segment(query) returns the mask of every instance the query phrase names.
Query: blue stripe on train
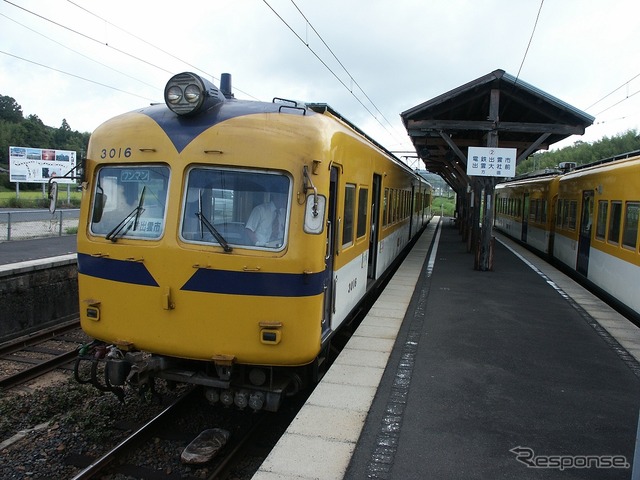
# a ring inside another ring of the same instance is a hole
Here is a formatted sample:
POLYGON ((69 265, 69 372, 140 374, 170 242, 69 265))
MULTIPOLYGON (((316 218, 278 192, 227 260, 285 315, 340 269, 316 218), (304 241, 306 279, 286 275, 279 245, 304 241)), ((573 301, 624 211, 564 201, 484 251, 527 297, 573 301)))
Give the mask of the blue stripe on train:
MULTIPOLYGON (((325 272, 310 274, 264 273, 256 272, 239 272, 209 269, 198 269, 193 275, 183 286, 180 290, 208 293, 243 295, 300 297, 318 295, 324 291, 324 284, 325 272)), ((157 287, 158 284, 143 263, 99 257, 78 253, 78 270, 80 274, 125 283, 157 287)))
POLYGON ((158 284, 143 263, 138 262, 112 259, 105 257, 95 257, 90 255, 78 253, 77 258, 79 273, 90 276, 119 282, 158 287, 158 284))
POLYGON ((243 295, 297 297, 318 295, 324 291, 324 283, 325 272, 310 274, 265 273, 255 272, 238 272, 208 269, 198 269, 182 288, 182 290, 212 293, 243 295))

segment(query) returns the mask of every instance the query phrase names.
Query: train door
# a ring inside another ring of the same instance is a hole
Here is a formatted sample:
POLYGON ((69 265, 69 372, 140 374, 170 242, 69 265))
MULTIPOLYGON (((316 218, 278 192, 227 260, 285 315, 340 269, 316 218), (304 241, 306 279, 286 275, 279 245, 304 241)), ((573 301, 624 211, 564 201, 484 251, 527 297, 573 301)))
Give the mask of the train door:
POLYGON ((379 222, 381 187, 382 177, 374 173, 373 178, 372 198, 371 207, 369 244, 368 261, 368 278, 375 279, 377 258, 378 251, 377 246, 378 242, 379 222))
POLYGON ((337 234, 336 208, 338 185, 338 169, 332 166, 330 176, 330 186, 328 202, 327 221, 327 226, 326 230, 327 234, 325 260, 324 310, 322 324, 322 338, 324 339, 329 333, 331 329, 331 321, 335 308, 335 301, 334 297, 335 293, 334 264, 335 249, 337 234))
POLYGON ((526 243, 527 241, 528 225, 528 221, 530 209, 530 194, 525 192, 524 196, 522 212, 522 223, 521 240, 526 243))
POLYGON ((556 195, 550 200, 549 211, 547 218, 547 223, 549 231, 548 249, 548 253, 552 258, 554 255, 555 231, 556 223, 556 213, 558 196, 556 195))
POLYGON ((414 206, 415 198, 415 187, 416 186, 412 185, 411 190, 409 201, 409 208, 410 206, 409 215, 409 237, 408 239, 410 242, 413 236, 414 220, 415 204, 414 206))
POLYGON ((577 272, 586 277, 588 272, 591 233, 593 221, 594 199, 594 190, 583 190, 581 219, 579 227, 578 252, 576 268, 577 272))

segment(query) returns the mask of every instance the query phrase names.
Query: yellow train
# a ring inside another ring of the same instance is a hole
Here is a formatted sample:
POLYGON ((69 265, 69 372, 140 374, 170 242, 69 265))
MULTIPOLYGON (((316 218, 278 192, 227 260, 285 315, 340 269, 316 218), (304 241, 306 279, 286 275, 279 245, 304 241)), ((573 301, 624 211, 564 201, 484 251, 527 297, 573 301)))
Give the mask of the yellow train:
POLYGON ((640 298, 637 285, 640 280, 640 256, 638 230, 640 207, 640 150, 579 167, 565 173, 552 173, 535 177, 518 179, 498 185, 496 189, 496 228, 548 255, 576 274, 635 320, 640 319, 640 298))
POLYGON ((91 136, 85 167, 78 239, 79 297, 82 328, 97 341, 82 351, 77 364, 106 362, 106 385, 97 378, 95 367, 91 379, 76 370, 77 379, 120 394, 122 385, 147 388, 156 378, 204 386, 208 400, 245 408, 276 410, 283 397, 317 380, 332 339, 431 218, 431 185, 325 104, 303 104, 277 98, 272 103, 235 100, 229 75, 224 74, 219 87, 191 72, 172 77, 165 88, 165 102, 115 117, 98 127, 91 136))

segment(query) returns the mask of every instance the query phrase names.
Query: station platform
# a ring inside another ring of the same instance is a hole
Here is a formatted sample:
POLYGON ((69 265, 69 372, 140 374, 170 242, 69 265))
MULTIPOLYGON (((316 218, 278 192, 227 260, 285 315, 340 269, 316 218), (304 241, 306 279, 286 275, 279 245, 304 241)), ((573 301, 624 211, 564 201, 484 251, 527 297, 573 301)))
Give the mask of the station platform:
POLYGON ((450 222, 438 222, 437 216, 425 231, 345 348, 256 474, 253 480, 336 479, 632 479, 640 398, 640 329, 561 273, 510 240, 497 236, 493 272, 473 271, 473 259, 450 222))

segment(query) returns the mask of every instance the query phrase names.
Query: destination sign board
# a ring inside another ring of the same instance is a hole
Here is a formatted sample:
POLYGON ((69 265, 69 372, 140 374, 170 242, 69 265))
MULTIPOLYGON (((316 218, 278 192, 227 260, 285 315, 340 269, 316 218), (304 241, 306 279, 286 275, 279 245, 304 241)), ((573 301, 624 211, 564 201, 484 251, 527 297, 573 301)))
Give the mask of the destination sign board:
POLYGON ((513 148, 473 147, 469 147, 467 161, 467 175, 472 176, 515 177, 516 166, 517 149, 513 148))

